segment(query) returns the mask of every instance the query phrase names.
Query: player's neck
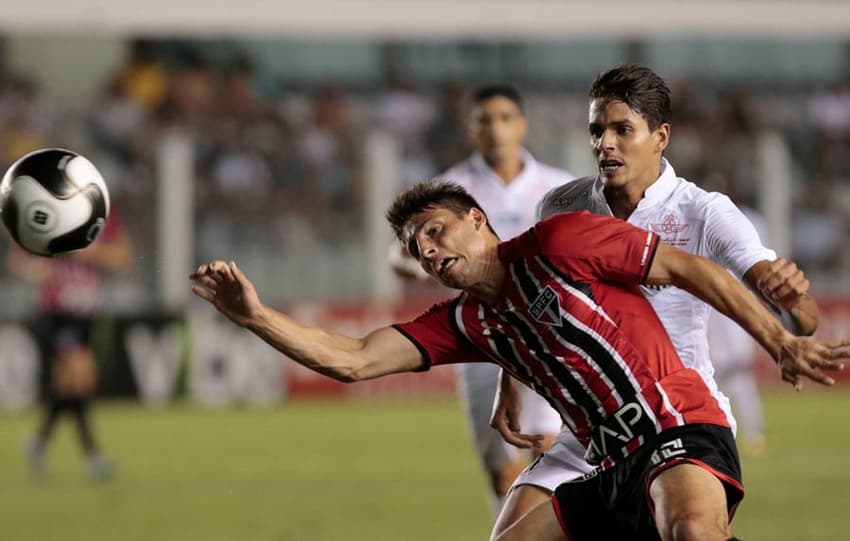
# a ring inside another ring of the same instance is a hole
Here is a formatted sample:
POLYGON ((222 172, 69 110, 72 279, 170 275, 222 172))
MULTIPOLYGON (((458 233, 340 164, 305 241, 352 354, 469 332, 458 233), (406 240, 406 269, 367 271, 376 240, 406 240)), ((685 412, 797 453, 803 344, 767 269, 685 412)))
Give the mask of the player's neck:
POLYGON ((625 220, 628 219, 636 208, 643 195, 643 191, 637 192, 632 191, 626 186, 608 189, 605 189, 605 196, 608 204, 614 217, 625 220))
POLYGON ((492 306, 496 305, 503 299, 502 290, 506 272, 504 265, 498 255, 498 242, 488 248, 486 255, 482 258, 481 279, 473 285, 465 289, 467 293, 477 298, 486 304, 492 306))
POLYGON ((517 155, 498 160, 494 160, 485 158, 485 162, 493 171, 505 184, 509 184, 515 180, 520 174, 524 166, 521 153, 518 153, 517 155))
POLYGON ((642 179, 636 179, 625 183, 619 186, 606 186, 604 189, 604 195, 613 215, 618 218, 625 220, 629 218, 645 195, 646 190, 657 181, 660 175, 660 170, 654 171, 642 179))

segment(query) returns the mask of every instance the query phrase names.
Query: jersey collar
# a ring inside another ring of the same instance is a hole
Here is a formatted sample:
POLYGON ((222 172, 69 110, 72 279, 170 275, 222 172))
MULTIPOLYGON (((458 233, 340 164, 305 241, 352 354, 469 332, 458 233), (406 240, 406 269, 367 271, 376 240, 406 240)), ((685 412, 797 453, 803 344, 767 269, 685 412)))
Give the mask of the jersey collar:
MULTIPOLYGON (((675 188, 676 184, 676 174, 671 164, 664 158, 662 158, 661 165, 661 173, 657 180, 649 186, 645 192, 644 196, 638 204, 636 210, 649 208, 666 199, 675 188)), ((594 182, 592 190, 592 196, 598 203, 597 208, 605 209, 607 215, 613 215, 611 210, 604 195, 604 184, 598 175, 594 182)))
POLYGON ((662 158, 661 165, 661 173, 657 180, 646 189, 644 196, 638 204, 637 210, 651 207, 666 199, 675 188, 676 184, 676 174, 671 164, 664 158, 662 158))
POLYGON ((524 178, 536 176, 537 162, 529 151, 522 149, 522 158, 523 166, 518 176, 510 183, 506 184, 486 162, 483 157, 479 152, 475 152, 471 158, 471 163, 479 178, 485 178, 494 183, 504 188, 509 188, 512 186, 521 184, 524 178))

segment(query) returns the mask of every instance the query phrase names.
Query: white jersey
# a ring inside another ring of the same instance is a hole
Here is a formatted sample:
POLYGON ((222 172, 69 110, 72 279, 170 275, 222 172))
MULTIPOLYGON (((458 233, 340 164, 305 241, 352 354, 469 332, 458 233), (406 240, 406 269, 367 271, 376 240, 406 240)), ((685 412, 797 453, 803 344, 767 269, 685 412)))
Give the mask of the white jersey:
MULTIPOLYGON (((721 387, 725 386, 723 379, 738 377, 749 367, 758 347, 757 342, 735 322, 717 311, 712 310, 707 329, 707 337, 710 350, 710 356, 716 375, 716 379, 721 387)), ((741 211, 753 225, 763 241, 767 240, 767 230, 763 218, 752 209, 745 207, 740 207, 741 211)), ((740 415, 742 397, 738 397, 738 411, 740 415)), ((734 402, 736 397, 732 396, 734 402)))
MULTIPOLYGON (((758 261, 776 259, 776 253, 764 247, 754 226, 734 204, 723 194, 705 191, 691 182, 677 177, 673 167, 663 159, 661 176, 646 191, 645 195, 627 221, 634 225, 657 233, 662 241, 691 253, 706 257, 728 269, 739 279, 758 261)), ((684 364, 698 371, 720 402, 734 431, 735 425, 727 398, 718 391, 713 377, 714 369, 709 357, 707 334, 708 320, 713 308, 685 291, 675 287, 644 287, 643 291, 660 318, 684 364)), ((603 195, 603 183, 596 177, 585 177, 558 188, 547 194, 538 207, 539 217, 544 218, 560 212, 586 209, 598 214, 613 215, 603 195)))
POLYGON ((490 223, 501 239, 505 240, 515 237, 534 225, 536 221, 535 206, 547 192, 575 178, 569 172, 536 161, 529 152, 523 151, 523 167, 519 175, 509 183, 505 183, 486 163, 478 152, 439 176, 461 185, 474 197, 486 212, 490 223))

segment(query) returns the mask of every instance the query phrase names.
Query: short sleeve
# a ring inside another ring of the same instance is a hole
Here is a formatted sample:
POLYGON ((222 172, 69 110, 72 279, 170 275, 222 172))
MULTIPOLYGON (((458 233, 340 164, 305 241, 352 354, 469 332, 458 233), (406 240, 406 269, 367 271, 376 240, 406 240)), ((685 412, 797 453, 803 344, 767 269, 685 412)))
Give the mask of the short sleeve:
POLYGON ((706 241, 709 252, 708 257, 731 271, 740 279, 756 263, 763 260, 772 261, 776 259, 776 253, 764 246, 754 225, 741 210, 737 208, 727 196, 720 194, 711 194, 711 198, 707 202, 706 219, 704 228, 706 241))
POLYGON ((624 221, 611 217, 592 214, 586 211, 559 214, 539 223, 536 229, 542 253, 574 279, 641 285, 647 276, 659 242, 658 236, 651 232, 634 226, 624 221))
POLYGON ((461 334, 452 321, 452 313, 457 300, 436 304, 421 315, 409 322, 393 325, 393 327, 411 341, 419 350, 424 360, 421 371, 427 370, 433 365, 438 365, 467 362, 489 362, 490 360, 461 334))

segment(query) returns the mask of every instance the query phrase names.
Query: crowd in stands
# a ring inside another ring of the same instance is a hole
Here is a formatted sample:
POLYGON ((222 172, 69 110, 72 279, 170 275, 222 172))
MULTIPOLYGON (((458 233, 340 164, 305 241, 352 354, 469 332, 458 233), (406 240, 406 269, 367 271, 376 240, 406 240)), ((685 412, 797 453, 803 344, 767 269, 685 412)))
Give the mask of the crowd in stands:
MULTIPOLYGON (((401 182, 410 182, 437 173, 468 154, 462 108, 470 82, 447 81, 437 86, 420 85, 410 77, 389 77, 385 86, 353 89, 329 80, 317 85, 258 89, 263 68, 246 55, 239 55, 225 66, 208 61, 201 53, 185 53, 178 59, 160 57, 155 42, 140 40, 129 46, 126 61, 104 82, 100 91, 75 103, 56 103, 45 97, 27 73, 0 73, 0 167, 4 168, 27 151, 46 146, 66 146, 92 158, 109 182, 114 203, 118 206, 142 257, 156 251, 157 152, 166 133, 180 133, 190 138, 194 148, 196 261, 217 257, 239 258, 258 282, 281 301, 302 297, 355 298, 367 288, 369 268, 363 236, 366 179, 364 148, 369 132, 382 129, 398 142, 402 155, 401 182)), ((813 93, 765 94, 742 87, 714 90, 684 78, 672 80, 676 102, 673 145, 668 154, 680 175, 718 187, 745 203, 756 204, 758 196, 754 158, 754 135, 765 130, 779 130, 792 150, 794 169, 792 256, 809 272, 835 277, 850 268, 850 258, 839 248, 850 223, 850 84, 840 84, 813 93)), ((585 138, 586 100, 582 93, 526 88, 521 83, 532 128, 528 146, 543 161, 564 166, 580 176, 594 173, 565 162, 565 140, 585 138)), ((155 282, 154 257, 147 257, 133 278, 138 302, 155 282)))

